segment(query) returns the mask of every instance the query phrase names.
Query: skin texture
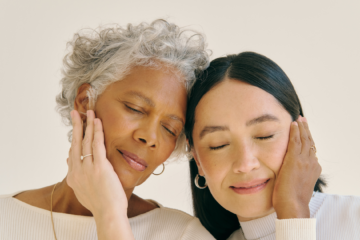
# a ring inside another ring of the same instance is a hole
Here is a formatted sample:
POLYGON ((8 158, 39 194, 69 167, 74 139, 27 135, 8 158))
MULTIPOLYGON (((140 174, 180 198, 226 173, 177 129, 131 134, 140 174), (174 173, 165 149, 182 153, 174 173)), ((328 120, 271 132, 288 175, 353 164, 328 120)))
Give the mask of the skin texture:
POLYGON ((213 196, 224 208, 236 214, 240 221, 247 221, 269 215, 276 210, 278 218, 309 217, 309 211, 308 206, 315 183, 321 172, 321 168, 314 153, 310 148, 313 142, 305 119, 300 118, 297 123, 293 123, 290 115, 272 95, 252 85, 233 79, 226 79, 203 96, 196 109, 193 136, 194 143, 193 154, 198 166, 199 174, 204 177, 213 196), (265 188, 253 194, 237 194, 230 186, 251 181, 257 179, 270 179, 265 188), (223 126, 223 130, 208 131, 200 136, 203 129, 208 126, 223 126), (268 117, 261 121, 250 121, 265 115, 272 116, 277 120, 268 117))
MULTIPOLYGON (((128 76, 121 80, 110 85, 106 89, 98 98, 94 108, 89 101, 87 93, 91 86, 87 84, 82 85, 78 90, 74 105, 74 109, 83 114, 75 114, 82 125, 81 128, 86 129, 87 111, 92 109, 96 117, 101 120, 107 159, 121 184, 128 202, 126 215, 130 218, 151 210, 157 207, 152 203, 144 200, 132 193, 135 187, 144 182, 158 166, 164 162, 174 150, 177 138, 181 131, 185 120, 187 93, 182 78, 175 74, 173 70, 164 66, 158 70, 146 67, 134 67, 128 76), (118 151, 118 149, 127 151, 135 154, 146 162, 148 167, 143 171, 138 171, 131 168, 118 151), (137 95, 133 92, 139 93, 149 99, 152 104, 137 95)), ((83 206, 77 199, 73 190, 68 185, 65 178, 55 189, 53 201, 53 211, 78 215, 90 216, 94 214, 83 206)), ((35 206, 48 210, 50 209, 50 195, 53 185, 42 189, 26 191, 16 196, 17 199, 35 206)), ((92 138, 85 138, 81 146, 92 146, 92 138)), ((85 155, 91 152, 91 147, 87 147, 81 155, 85 155)))

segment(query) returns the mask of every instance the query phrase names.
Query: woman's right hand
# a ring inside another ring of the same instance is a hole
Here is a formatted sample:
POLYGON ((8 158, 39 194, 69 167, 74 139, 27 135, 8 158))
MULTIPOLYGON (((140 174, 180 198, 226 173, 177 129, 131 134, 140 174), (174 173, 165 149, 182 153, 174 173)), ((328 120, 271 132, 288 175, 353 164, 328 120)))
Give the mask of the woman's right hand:
POLYGON ((91 110, 87 110, 87 124, 84 139, 83 136, 83 126, 81 118, 78 112, 74 110, 71 113, 73 128, 73 134, 71 147, 68 160, 68 166, 67 183, 74 191, 77 198, 82 205, 92 212, 96 222, 99 240, 126 239, 133 239, 131 228, 127 216, 128 200, 120 181, 111 164, 106 157, 106 151, 104 143, 104 135, 101 120, 95 118, 95 113, 91 110), (88 155, 81 160, 81 156, 85 156, 88 155))
POLYGON ((276 181, 273 194, 273 205, 279 219, 300 218, 309 218, 310 216, 309 203, 311 199, 316 182, 319 177, 322 170, 315 153, 316 153, 316 148, 309 129, 308 124, 306 119, 300 116, 299 119, 291 124, 290 135, 288 147, 284 160, 276 181))

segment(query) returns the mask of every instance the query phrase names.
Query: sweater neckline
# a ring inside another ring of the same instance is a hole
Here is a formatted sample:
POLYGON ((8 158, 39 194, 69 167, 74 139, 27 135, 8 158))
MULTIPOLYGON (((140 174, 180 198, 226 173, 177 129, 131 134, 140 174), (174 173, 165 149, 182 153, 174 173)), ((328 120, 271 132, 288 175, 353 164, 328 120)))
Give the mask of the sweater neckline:
MULTIPOLYGON (((37 207, 31 205, 27 203, 21 201, 13 197, 14 196, 24 191, 19 191, 12 194, 7 194, 9 195, 2 196, 2 198, 11 198, 12 201, 19 206, 38 213, 39 214, 45 215, 49 215, 50 211, 37 207)), ((53 212, 53 215, 54 219, 63 219, 85 221, 94 221, 94 218, 91 216, 86 216, 76 215, 65 213, 63 213, 53 212)), ((130 223, 135 222, 145 217, 147 217, 157 212, 162 210, 164 207, 159 203, 154 200, 150 199, 148 200, 155 204, 159 207, 144 213, 128 219, 130 223)))
MULTIPOLYGON (((241 229, 246 239, 250 240, 253 239, 258 239, 272 234, 275 233, 276 228, 275 227, 276 225, 275 220, 277 219, 277 215, 275 211, 274 213, 264 217, 249 221, 245 222, 240 222, 241 229)), ((321 206, 325 198, 326 194, 320 193, 315 193, 314 191, 314 195, 311 199, 309 204, 310 212, 310 217, 313 218, 321 206)))

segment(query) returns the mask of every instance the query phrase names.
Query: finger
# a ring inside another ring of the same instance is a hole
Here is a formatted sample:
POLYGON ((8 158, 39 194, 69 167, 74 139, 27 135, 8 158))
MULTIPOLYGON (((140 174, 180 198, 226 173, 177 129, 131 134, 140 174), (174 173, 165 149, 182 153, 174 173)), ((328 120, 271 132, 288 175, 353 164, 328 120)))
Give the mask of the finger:
POLYGON ((303 118, 303 123, 305 128, 307 132, 308 138, 310 143, 310 147, 309 156, 315 156, 316 158, 316 150, 317 152, 315 145, 315 144, 310 131, 307 120, 306 118, 303 118))
POLYGON ((315 157, 317 161, 316 152, 316 148, 314 145, 310 147, 309 152, 309 156, 314 157, 315 157))
POLYGON ((97 118, 94 121, 94 133, 93 147, 94 161, 94 165, 99 164, 106 159, 106 149, 104 143, 104 135, 101 120, 97 118))
POLYGON ((288 146, 287 153, 298 155, 301 153, 301 147, 300 132, 298 124, 295 120, 294 122, 291 123, 290 130, 289 142, 288 146))
POLYGON ((93 159, 93 156, 87 156, 88 155, 93 153, 92 149, 92 145, 94 133, 94 122, 93 124, 94 117, 94 113, 92 110, 88 110, 87 113, 87 124, 85 132, 85 135, 82 144, 82 152, 83 156, 86 156, 83 160, 83 164, 87 164, 92 163, 93 159))
POLYGON ((310 143, 307 134, 306 130, 302 121, 302 119, 299 120, 301 121, 297 121, 299 126, 300 136, 302 148, 301 146, 301 153, 309 153, 310 145, 310 143))
POLYGON ((307 133, 310 143, 311 146, 314 146, 315 144, 312 137, 309 127, 307 120, 304 116, 303 119, 303 123, 307 133))
POLYGON ((72 161, 70 160, 71 156, 70 158, 71 154, 71 147, 70 147, 68 156, 67 161, 68 168, 68 172, 72 171, 72 166, 73 168, 72 164, 72 161))
POLYGON ((81 167, 81 162, 80 157, 82 153, 82 145, 83 131, 82 122, 81 118, 79 114, 76 110, 72 110, 74 111, 71 111, 72 123, 73 129, 72 134, 71 153, 69 161, 71 162, 73 168, 76 168, 81 167))

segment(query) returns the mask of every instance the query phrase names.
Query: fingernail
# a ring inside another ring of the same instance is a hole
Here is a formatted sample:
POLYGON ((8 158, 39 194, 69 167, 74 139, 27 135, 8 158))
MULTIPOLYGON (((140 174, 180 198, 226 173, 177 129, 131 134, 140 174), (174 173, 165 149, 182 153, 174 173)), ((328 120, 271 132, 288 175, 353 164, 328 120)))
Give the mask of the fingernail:
POLYGON ((307 122, 307 119, 304 117, 302 118, 304 122, 307 122))
POLYGON ((296 126, 298 126, 298 123, 295 121, 292 123, 296 126))

